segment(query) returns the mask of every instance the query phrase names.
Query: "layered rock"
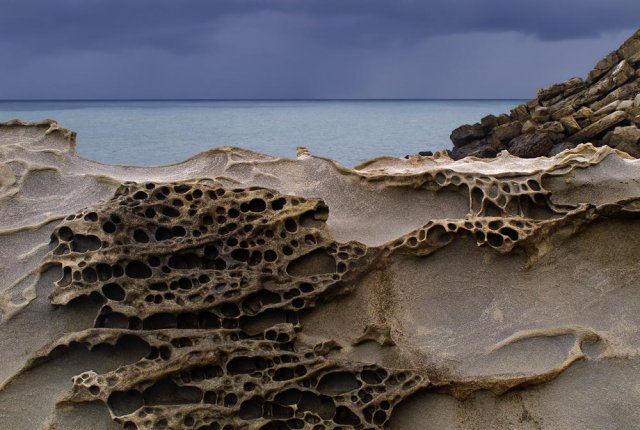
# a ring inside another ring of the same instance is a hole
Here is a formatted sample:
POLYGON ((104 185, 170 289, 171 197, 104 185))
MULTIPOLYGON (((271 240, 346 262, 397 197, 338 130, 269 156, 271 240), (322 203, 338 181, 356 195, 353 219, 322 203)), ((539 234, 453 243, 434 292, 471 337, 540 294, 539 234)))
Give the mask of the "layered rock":
POLYGON ((581 143, 591 142, 596 146, 609 145, 637 157, 640 153, 636 131, 640 125, 640 29, 617 49, 596 64, 584 80, 580 78, 572 78, 562 83, 549 86, 538 91, 537 97, 512 109, 510 114, 490 115, 473 125, 463 125, 452 132, 451 137, 454 147, 450 154, 456 159, 471 156, 489 158, 504 150, 520 157, 528 158, 551 155, 581 143))
MULTIPOLYGON (((504 153, 489 161, 469 157, 455 162, 444 152, 406 159, 378 158, 350 170, 301 148, 295 161, 232 148, 215 149, 178 164, 156 168, 105 166, 75 154, 75 134, 50 121, 30 125, 16 121, 0 125, 0 358, 0 427, 16 429, 195 429, 199 430, 388 429, 634 428, 640 418, 640 296, 637 291, 640 220, 640 162, 613 148, 581 144, 553 157, 526 160, 504 153)), ((635 138, 633 130, 621 129, 611 139, 635 138)), ((530 141, 543 149, 545 140, 530 141)))

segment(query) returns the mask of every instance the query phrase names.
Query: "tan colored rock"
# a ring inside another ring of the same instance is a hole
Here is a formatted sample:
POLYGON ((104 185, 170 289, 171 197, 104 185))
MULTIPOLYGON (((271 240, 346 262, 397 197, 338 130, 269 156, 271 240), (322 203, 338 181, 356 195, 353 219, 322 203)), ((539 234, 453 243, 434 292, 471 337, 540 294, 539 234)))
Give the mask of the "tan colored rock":
POLYGON ((534 132, 540 129, 541 128, 540 124, 539 124, 532 120, 527 120, 523 125, 521 132, 524 134, 529 134, 534 132))
POLYGON ((616 108, 616 110, 620 110, 627 111, 635 106, 633 100, 624 100, 620 102, 616 108))
POLYGON ((547 121, 550 117, 550 109, 547 107, 539 107, 535 108, 531 115, 531 119, 539 123, 543 123, 547 121))
POLYGON ((565 117, 560 119, 560 121, 564 127, 567 134, 567 135, 571 135, 574 134, 580 130, 581 128, 575 119, 571 116, 567 116, 565 117))
POLYGON ((585 87, 585 83, 582 78, 575 77, 565 81, 565 90, 562 97, 566 98, 580 91, 582 91, 585 87))
POLYGON ((522 123, 518 121, 515 121, 510 123, 497 126, 493 131, 490 138, 491 142, 494 146, 501 143, 507 143, 512 139, 520 134, 522 130, 522 123))
POLYGON ((573 114, 575 110, 574 106, 570 103, 561 103, 562 106, 550 107, 551 117, 554 120, 558 120, 566 116, 573 114))
POLYGON ((601 108, 614 101, 619 100, 629 99, 633 97, 640 89, 640 81, 635 80, 628 83, 614 90, 601 99, 591 104, 590 106, 593 110, 597 110, 601 108))
POLYGON ((480 124, 485 133, 487 133, 498 125, 497 117, 494 115, 487 115, 481 119, 480 124))
POLYGON ((637 94, 634 99, 634 105, 635 107, 639 107, 640 109, 640 94, 637 94))
POLYGON ((611 76, 612 80, 616 86, 620 86, 627 82, 631 78, 635 75, 635 69, 629 65, 629 64, 626 60, 622 60, 614 69, 611 76))
POLYGON ((622 111, 616 111, 597 121, 569 137, 569 141, 574 143, 587 142, 606 130, 611 128, 623 121, 627 119, 627 114, 622 111))
POLYGON ((560 121, 551 121, 546 123, 542 125, 542 130, 548 133, 560 134, 564 133, 565 129, 563 125, 560 121))
POLYGON ((530 115, 527 107, 526 104, 521 104, 511 110, 511 118, 514 120, 520 121, 524 121, 530 117, 530 115))
POLYGON ((638 30, 628 39, 622 44, 618 51, 621 57, 627 59, 637 56, 640 52, 640 30, 638 30))
POLYGON ((631 126, 621 127, 617 127, 610 133, 610 137, 608 142, 609 146, 616 148, 624 143, 629 143, 635 145, 640 141, 640 129, 633 125, 631 126))
POLYGON ((503 114, 501 114, 497 116, 497 119, 498 125, 501 125, 509 123, 512 121, 509 115, 503 114))
POLYGON ((530 112, 531 111, 540 105, 539 100, 537 97, 536 98, 529 100, 526 104, 526 105, 530 112))
POLYGON ((544 88, 538 90, 537 95, 538 100, 543 101, 549 100, 561 94, 565 91, 566 87, 566 83, 562 83, 558 84, 554 84, 544 88))
POLYGON ((589 72, 586 81, 586 85, 591 85, 612 69, 618 63, 620 59, 619 55, 617 51, 613 51, 608 55, 597 63, 593 70, 589 72))
POLYGON ((640 158, 640 145, 625 141, 617 145, 616 148, 618 150, 626 153, 636 158, 640 158))
POLYGON ((577 120, 586 119, 590 118, 594 113, 593 110, 587 107, 582 107, 576 111, 572 116, 577 120))
POLYGON ((594 122, 615 111, 620 102, 620 101, 616 100, 602 107, 593 113, 592 117, 590 119, 594 122))

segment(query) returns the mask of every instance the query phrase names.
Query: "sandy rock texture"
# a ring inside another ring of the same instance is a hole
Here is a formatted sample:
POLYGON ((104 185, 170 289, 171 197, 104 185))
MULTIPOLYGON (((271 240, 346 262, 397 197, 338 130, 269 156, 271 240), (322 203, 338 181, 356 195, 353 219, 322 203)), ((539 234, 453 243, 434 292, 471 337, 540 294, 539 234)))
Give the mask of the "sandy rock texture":
MULTIPOLYGON (((12 122, 0 124, 0 358, 0 427, 15 429, 353 429, 616 429, 637 427, 640 416, 640 296, 638 292, 640 240, 640 161, 611 147, 580 144, 552 156, 525 160, 504 152, 492 159, 469 157, 454 162, 445 151, 406 159, 378 158, 349 169, 300 149, 296 159, 277 158, 234 148, 215 149, 174 165, 150 168, 103 165, 76 155, 75 134, 50 121, 32 123, 12 122)), ((615 134, 617 140, 636 133, 624 128, 615 134)), ((500 131, 512 136, 519 126, 500 131)))
POLYGON ((561 83, 539 90, 536 98, 514 108, 510 113, 497 116, 489 115, 476 124, 461 126, 452 132, 451 137, 454 147, 450 154, 455 159, 471 156, 490 158, 505 150, 516 156, 530 158, 551 155, 578 144, 590 142, 596 146, 608 145, 636 157, 640 156, 639 136, 640 114, 640 29, 619 48, 597 63, 584 80, 575 77, 561 83))

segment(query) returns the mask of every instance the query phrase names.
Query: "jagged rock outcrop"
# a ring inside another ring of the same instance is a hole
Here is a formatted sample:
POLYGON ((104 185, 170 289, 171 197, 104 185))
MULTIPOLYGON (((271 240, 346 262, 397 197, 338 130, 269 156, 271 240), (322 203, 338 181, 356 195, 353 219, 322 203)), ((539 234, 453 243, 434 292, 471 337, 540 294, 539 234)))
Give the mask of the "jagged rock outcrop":
POLYGON ((584 80, 580 78, 572 78, 562 83, 549 86, 538 91, 537 97, 512 109, 510 114, 490 115, 473 125, 463 125, 452 132, 451 137, 454 147, 450 154, 455 160, 468 156, 489 158, 504 150, 516 156, 527 158, 551 155, 581 143, 592 143, 596 146, 609 145, 636 157, 640 156, 640 149, 636 135, 640 125, 640 29, 617 49, 599 62, 584 80))
MULTIPOLYGON (((177 429, 216 430, 362 429, 607 429, 634 428, 640 418, 640 296, 637 288, 640 221, 640 162, 613 148, 582 144, 549 158, 526 160, 504 153, 489 161, 469 157, 455 162, 444 152, 405 159, 377 158, 350 170, 301 148, 295 161, 233 148, 218 148, 169 167, 105 166, 75 154, 75 134, 48 120, 33 125, 16 121, 0 125, 0 358, 0 424, 11 429, 177 429)), ((616 134, 634 136, 630 129, 616 134)))

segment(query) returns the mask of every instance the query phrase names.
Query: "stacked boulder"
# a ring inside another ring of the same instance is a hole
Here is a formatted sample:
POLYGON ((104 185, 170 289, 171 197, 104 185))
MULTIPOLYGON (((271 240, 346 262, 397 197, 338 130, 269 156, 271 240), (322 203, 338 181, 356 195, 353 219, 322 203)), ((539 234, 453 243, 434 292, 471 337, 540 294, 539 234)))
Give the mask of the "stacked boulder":
POLYGON ((584 80, 580 78, 572 78, 562 83, 553 85, 538 91, 537 97, 512 109, 509 115, 485 116, 478 124, 464 125, 454 130, 450 136, 454 146, 449 154, 455 159, 471 156, 488 158, 496 156, 501 150, 506 150, 513 155, 528 158, 553 155, 582 143, 589 142, 597 146, 608 145, 640 158, 640 29, 624 43, 621 47, 597 63, 584 80))

